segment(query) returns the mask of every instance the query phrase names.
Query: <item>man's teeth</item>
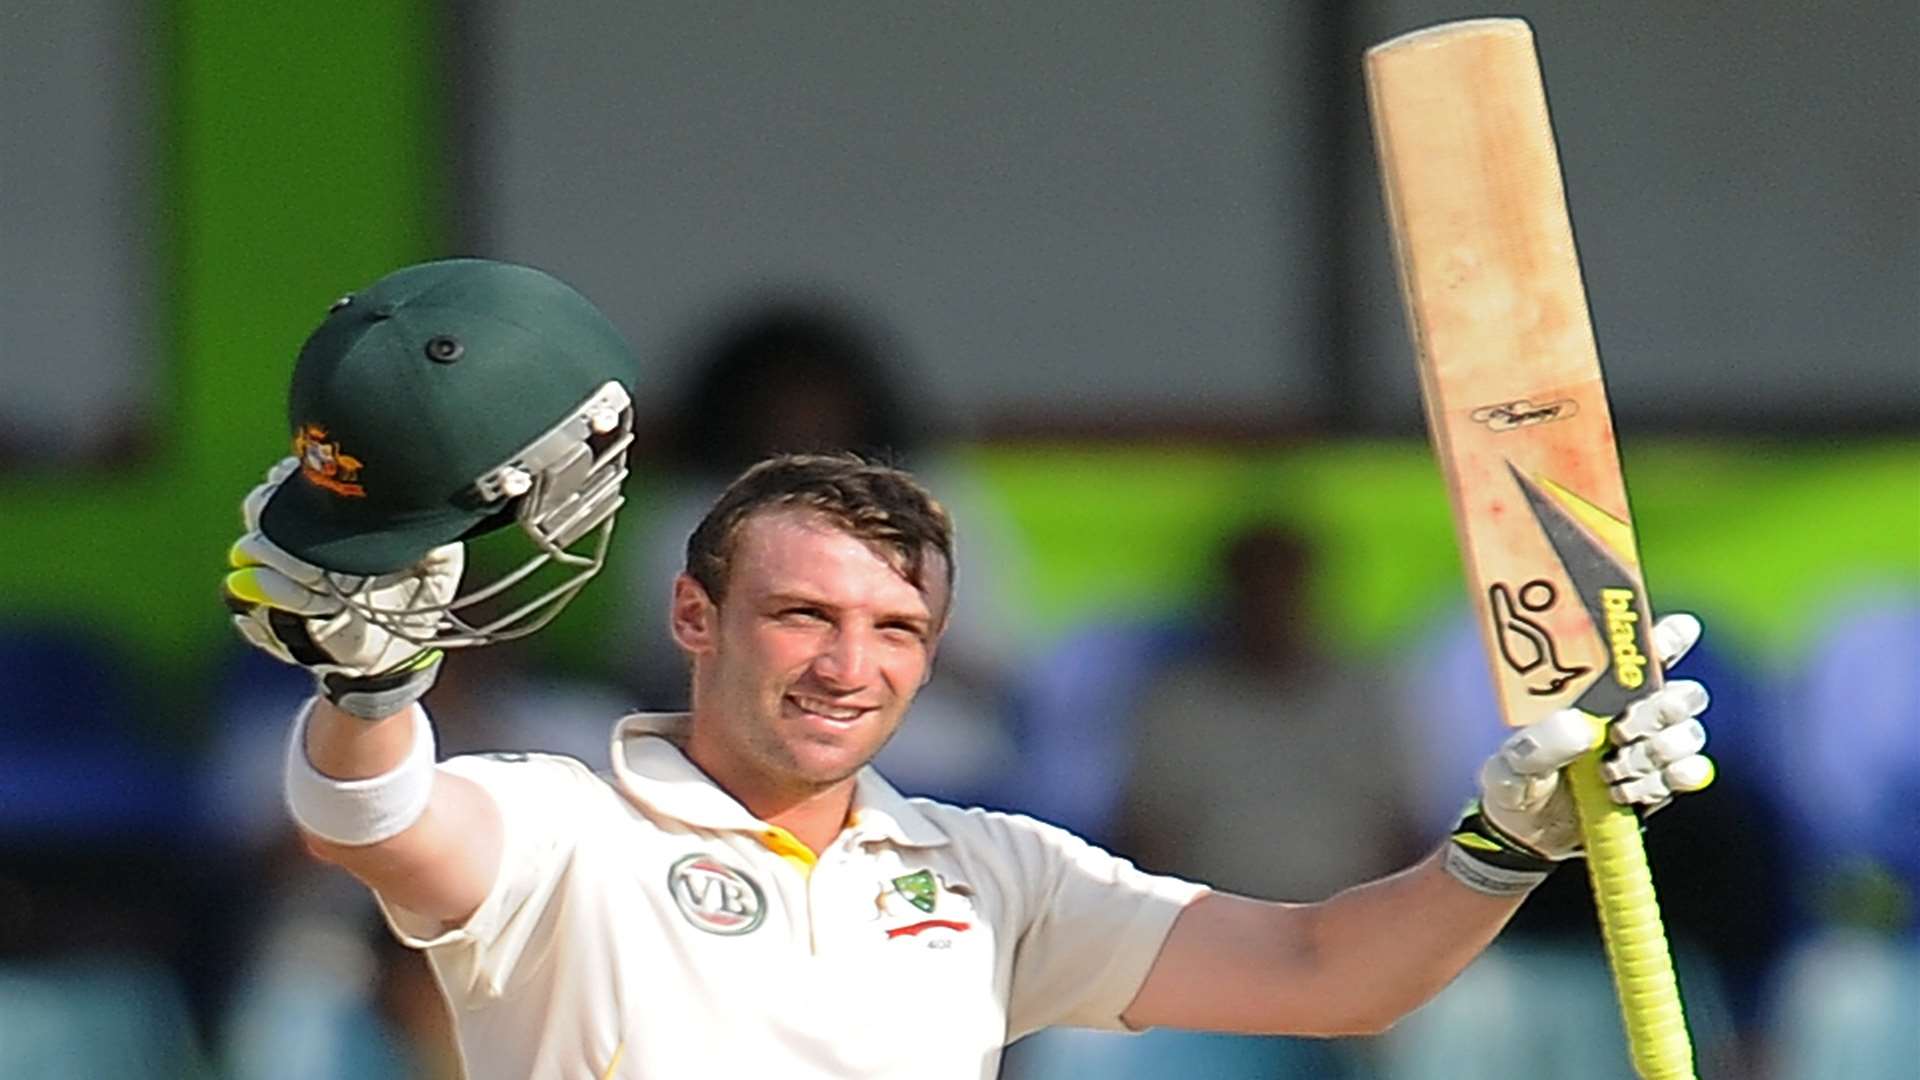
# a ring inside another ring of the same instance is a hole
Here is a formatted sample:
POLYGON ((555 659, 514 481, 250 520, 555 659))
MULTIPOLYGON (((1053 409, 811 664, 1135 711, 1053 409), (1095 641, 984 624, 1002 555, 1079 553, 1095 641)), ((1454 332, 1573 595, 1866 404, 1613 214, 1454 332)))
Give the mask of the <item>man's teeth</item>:
POLYGON ((864 710, 857 708, 835 706, 823 701, 795 696, 793 700, 804 710, 836 721, 850 721, 859 717, 864 710))

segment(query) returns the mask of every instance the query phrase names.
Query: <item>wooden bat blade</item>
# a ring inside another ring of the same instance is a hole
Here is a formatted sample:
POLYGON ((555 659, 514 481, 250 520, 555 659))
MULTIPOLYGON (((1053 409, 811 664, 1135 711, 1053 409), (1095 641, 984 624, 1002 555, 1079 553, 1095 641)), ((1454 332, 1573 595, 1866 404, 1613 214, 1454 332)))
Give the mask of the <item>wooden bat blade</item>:
MULTIPOLYGON (((1365 61, 1370 106, 1399 279, 1418 362, 1430 435, 1448 485, 1462 556, 1504 720, 1518 726, 1570 705, 1605 718, 1659 683, 1646 598, 1619 459, 1532 32, 1522 20, 1482 18, 1405 34, 1368 51, 1365 61)), ((1692 1076, 1691 1049, 1634 813, 1613 804, 1598 771, 1598 750, 1566 770, 1580 816, 1595 893, 1635 1068, 1645 1077, 1692 1076)))
POLYGON ((1614 654, 1604 618, 1596 623, 1587 601, 1599 603, 1597 591, 1580 592, 1540 514, 1566 520, 1558 539, 1584 549, 1572 556, 1584 571, 1635 593, 1636 648, 1646 653, 1644 594, 1615 439, 1531 32, 1520 19, 1487 19, 1447 25, 1395 38, 1367 53, 1368 85, 1400 279, 1419 364, 1430 433, 1447 479, 1465 566, 1477 605, 1503 717, 1510 725, 1527 724, 1599 687, 1635 692, 1659 676, 1640 664, 1641 683, 1625 687, 1608 678, 1614 654))

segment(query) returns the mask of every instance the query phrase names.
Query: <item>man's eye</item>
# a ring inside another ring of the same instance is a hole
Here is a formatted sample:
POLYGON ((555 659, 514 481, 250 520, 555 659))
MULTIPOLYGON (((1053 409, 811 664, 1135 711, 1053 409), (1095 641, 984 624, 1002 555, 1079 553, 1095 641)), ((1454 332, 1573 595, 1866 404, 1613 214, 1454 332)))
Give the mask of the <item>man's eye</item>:
POLYGON ((785 620, 794 621, 825 621, 825 614, 821 609, 810 607, 793 607, 779 611, 779 617, 785 620))

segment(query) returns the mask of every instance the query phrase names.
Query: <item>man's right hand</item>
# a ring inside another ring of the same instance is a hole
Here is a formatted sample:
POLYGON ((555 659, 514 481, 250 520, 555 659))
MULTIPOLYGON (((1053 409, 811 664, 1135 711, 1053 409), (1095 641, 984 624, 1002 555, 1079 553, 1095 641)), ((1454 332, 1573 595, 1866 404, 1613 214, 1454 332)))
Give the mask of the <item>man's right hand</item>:
POLYGON ((244 533, 228 552, 231 569, 222 582, 235 627, 245 640, 280 660, 313 670, 323 695, 347 711, 373 720, 397 712, 430 688, 440 662, 440 651, 426 644, 443 621, 445 605, 453 599, 464 564, 464 547, 457 542, 434 549, 419 563, 395 573, 372 577, 335 573, 301 560, 272 543, 259 529, 260 513, 273 491, 298 469, 296 458, 278 462, 242 502, 244 533), (355 609, 413 613, 393 620, 400 634, 375 623, 355 609))

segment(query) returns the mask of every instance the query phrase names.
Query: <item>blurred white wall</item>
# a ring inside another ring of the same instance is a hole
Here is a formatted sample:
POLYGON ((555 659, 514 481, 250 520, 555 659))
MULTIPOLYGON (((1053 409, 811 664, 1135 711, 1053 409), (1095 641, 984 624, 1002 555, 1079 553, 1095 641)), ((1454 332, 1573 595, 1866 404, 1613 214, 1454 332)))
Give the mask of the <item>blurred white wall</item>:
POLYGON ((679 341, 743 292, 808 285, 844 294, 898 330, 935 403, 951 411, 1109 414, 1130 409, 1221 410, 1297 420, 1312 409, 1312 369, 1296 361, 1314 287, 1290 260, 1307 222, 1306 162, 1289 150, 1308 135, 1307 88, 1287 76, 1298 48, 1282 6, 1239 0, 1194 6, 1162 3, 686 4, 603 1, 560 5, 482 4, 482 68, 461 73, 485 86, 472 148, 486 253, 551 266, 610 308, 645 356, 672 370, 679 341))
MULTIPOLYGON (((689 341, 726 305, 754 292, 809 287, 850 298, 896 331, 933 404, 959 423, 1038 417, 1127 430, 1162 420, 1416 432, 1416 389, 1392 283, 1359 87, 1359 49, 1394 32, 1479 10, 1466 4, 1393 0, 1362 4, 1071 2, 715 4, 469 0, 448 5, 462 249, 548 265, 611 309, 659 372, 643 389, 664 394, 689 341), (1349 111, 1328 110, 1322 78, 1331 71, 1349 111)), ((1538 30, 1616 408, 1632 426, 1765 432, 1774 421, 1817 432, 1920 427, 1920 85, 1920 3, 1873 0, 1838 8, 1777 0, 1739 5, 1546 1, 1527 5, 1538 30)), ((165 420, 164 138, 164 8, 80 0, 0 10, 0 450, 81 457, 165 420)))
MULTIPOLYGON (((898 327, 938 400, 973 417, 1029 413, 1124 423, 1130 414, 1287 422, 1334 415, 1377 428, 1417 431, 1416 389, 1392 281, 1359 89, 1358 50, 1370 41, 1481 7, 1403 0, 1355 6, 1263 3, 679 4, 600 2, 563 5, 477 3, 479 103, 467 171, 486 220, 474 237, 488 252, 556 266, 613 308, 644 351, 672 374, 677 337, 740 290, 803 283, 841 289, 898 327), (1323 68, 1327 14, 1350 12, 1345 159, 1318 161, 1312 80, 1323 68), (1339 341, 1327 341, 1322 277, 1346 279, 1339 341), (1349 248, 1329 260, 1319 246, 1324 214, 1337 215, 1349 248)), ((1618 408, 1631 422, 1685 429, 1747 415, 1844 432, 1857 416, 1920 420, 1920 83, 1909 70, 1920 47, 1920 4, 1874 0, 1837 11, 1783 0, 1737 5, 1549 2, 1525 5, 1539 33, 1597 318, 1618 408)))
MULTIPOLYGON (((1841 433, 1904 418, 1905 431, 1920 430, 1920 28, 1920 5, 1910 0, 1870 0, 1838 6, 1774 0, 1737 4, 1550 0, 1520 5, 1534 26, 1558 136, 1578 241, 1616 413, 1629 423, 1686 432, 1708 420, 1721 431, 1764 437, 1776 419, 1803 430, 1841 433)), ((1418 386, 1400 372, 1407 354, 1401 325, 1386 318, 1368 321, 1365 354, 1394 361, 1368 367, 1374 416, 1414 415, 1418 386)), ((1361 7, 1369 39, 1485 9, 1456 1, 1379 0, 1361 7)), ((1387 251, 1380 210, 1355 192, 1353 236, 1365 252, 1387 251)), ((1389 262, 1374 259, 1355 287, 1384 313, 1397 305, 1389 262)))
POLYGON ((155 125, 162 117, 144 7, 107 0, 67 0, 61 3, 9 4, 0 10, 0 450, 24 451, 43 460, 87 457, 140 430, 152 417, 165 372, 154 321, 153 266, 164 203, 154 189, 157 176, 155 125))

